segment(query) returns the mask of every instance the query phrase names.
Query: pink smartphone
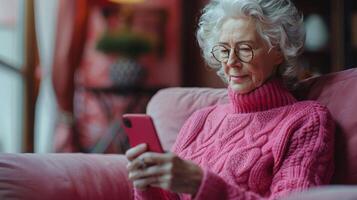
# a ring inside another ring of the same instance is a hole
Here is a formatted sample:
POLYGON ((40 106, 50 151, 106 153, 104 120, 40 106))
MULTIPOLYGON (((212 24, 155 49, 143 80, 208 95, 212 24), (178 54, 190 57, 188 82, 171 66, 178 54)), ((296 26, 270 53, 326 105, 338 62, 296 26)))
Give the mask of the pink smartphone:
POLYGON ((123 121, 124 129, 126 133, 128 136, 131 147, 134 147, 138 145, 138 144, 145 143, 148 145, 148 151, 162 153, 164 152, 159 139, 154 125, 152 119, 149 115, 143 114, 124 114, 123 117, 123 121))

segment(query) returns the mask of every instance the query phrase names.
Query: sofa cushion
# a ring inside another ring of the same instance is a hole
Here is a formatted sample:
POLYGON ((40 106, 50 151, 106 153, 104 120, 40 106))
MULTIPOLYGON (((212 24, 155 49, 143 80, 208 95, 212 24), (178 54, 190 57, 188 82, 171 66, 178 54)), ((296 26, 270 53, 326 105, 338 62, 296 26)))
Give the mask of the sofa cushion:
MULTIPOLYGON (((355 105, 357 101, 357 68, 343 71, 309 79, 302 81, 295 93, 299 99, 307 99, 316 100, 328 107, 333 117, 337 124, 336 139, 336 172, 333 181, 335 183, 342 183, 357 184, 357 105, 355 105)), ((147 113, 153 117, 159 136, 165 150, 169 150, 176 138, 178 132, 186 119, 195 111, 203 107, 228 101, 226 90, 225 88, 218 89, 206 88, 170 88, 159 91, 150 101, 147 108, 147 113)))
POLYGON ((187 118, 195 111, 201 108, 219 103, 223 103, 228 101, 227 93, 225 89, 199 88, 169 88, 161 90, 153 96, 148 104, 147 109, 147 113, 152 116, 161 142, 164 150, 170 150, 181 127, 187 118))

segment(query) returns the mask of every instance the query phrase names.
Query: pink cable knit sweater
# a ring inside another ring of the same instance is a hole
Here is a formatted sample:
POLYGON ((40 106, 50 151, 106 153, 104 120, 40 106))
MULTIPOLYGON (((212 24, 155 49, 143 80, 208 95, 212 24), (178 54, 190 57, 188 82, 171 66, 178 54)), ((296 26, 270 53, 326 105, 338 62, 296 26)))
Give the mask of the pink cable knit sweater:
MULTIPOLYGON (((276 199, 292 191, 301 190, 314 186, 329 183, 333 170, 333 139, 334 125, 327 109, 314 101, 305 101, 299 102, 284 88, 279 80, 272 80, 248 94, 240 95, 229 89, 228 93, 231 100, 229 104, 211 106, 197 111, 186 121, 179 134, 172 151, 182 158, 193 161, 202 167, 204 171, 204 176, 198 192, 193 199, 199 200, 216 200, 233 199, 237 200, 258 199, 276 199)), ((191 195, 183 194, 176 194, 156 188, 150 188, 144 192, 136 191, 135 199, 191 199, 191 195)))

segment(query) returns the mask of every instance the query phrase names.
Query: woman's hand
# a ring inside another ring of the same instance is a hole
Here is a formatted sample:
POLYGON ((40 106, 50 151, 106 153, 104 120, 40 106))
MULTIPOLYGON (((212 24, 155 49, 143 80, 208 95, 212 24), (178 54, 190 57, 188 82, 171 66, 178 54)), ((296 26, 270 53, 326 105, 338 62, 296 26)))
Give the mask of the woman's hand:
POLYGON ((150 186, 157 187, 179 193, 188 193, 194 195, 197 193, 203 177, 203 171, 199 166, 190 161, 184 160, 172 153, 162 153, 146 152, 147 148, 146 144, 141 144, 126 151, 126 156, 130 162, 127 167, 129 171, 129 179, 133 180, 134 187, 143 190, 150 186))

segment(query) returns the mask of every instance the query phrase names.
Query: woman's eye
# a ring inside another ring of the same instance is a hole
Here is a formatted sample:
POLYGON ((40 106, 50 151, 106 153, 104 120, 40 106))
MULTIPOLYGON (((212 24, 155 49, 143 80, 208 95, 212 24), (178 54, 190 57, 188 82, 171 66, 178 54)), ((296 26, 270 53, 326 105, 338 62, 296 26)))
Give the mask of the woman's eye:
POLYGON ((225 50, 226 51, 222 51, 220 52, 221 56, 227 57, 228 55, 229 57, 229 51, 225 50))

